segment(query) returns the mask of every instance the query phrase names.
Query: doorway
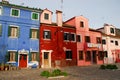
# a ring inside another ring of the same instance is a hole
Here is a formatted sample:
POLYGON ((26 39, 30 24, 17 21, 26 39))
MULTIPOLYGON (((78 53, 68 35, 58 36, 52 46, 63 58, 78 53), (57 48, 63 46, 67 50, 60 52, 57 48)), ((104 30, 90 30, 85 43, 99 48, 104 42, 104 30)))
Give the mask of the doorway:
POLYGON ((20 54, 19 61, 19 67, 23 68, 27 67, 27 55, 25 54, 20 54))
POLYGON ((97 63, 97 56, 96 51, 92 51, 92 63, 95 64, 97 63))

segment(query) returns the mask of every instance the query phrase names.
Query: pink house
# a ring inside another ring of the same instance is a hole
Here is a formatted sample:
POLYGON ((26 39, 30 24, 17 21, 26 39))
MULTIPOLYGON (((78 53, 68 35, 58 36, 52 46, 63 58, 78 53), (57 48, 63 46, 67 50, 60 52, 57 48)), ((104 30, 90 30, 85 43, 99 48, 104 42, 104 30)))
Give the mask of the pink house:
POLYGON ((95 64, 103 64, 103 55, 102 51, 103 51, 101 40, 102 37, 101 32, 94 30, 89 28, 88 19, 82 16, 76 16, 78 17, 74 17, 66 21, 65 24, 67 24, 72 25, 76 27, 77 47, 77 65, 80 66, 85 66, 95 64))

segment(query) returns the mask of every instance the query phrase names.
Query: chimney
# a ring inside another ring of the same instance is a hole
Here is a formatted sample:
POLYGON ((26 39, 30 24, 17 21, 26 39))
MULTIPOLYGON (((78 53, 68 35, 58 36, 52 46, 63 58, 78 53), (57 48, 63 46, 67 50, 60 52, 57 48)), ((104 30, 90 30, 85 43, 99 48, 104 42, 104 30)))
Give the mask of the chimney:
POLYGON ((57 25, 62 27, 62 11, 56 10, 56 17, 57 25))

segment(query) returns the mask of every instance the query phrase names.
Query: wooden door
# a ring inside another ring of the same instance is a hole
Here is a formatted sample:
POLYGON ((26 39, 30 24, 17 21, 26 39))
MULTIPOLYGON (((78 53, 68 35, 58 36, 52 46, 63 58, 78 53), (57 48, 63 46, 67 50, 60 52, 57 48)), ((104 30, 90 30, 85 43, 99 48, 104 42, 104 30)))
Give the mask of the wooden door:
POLYGON ((19 67, 23 68, 27 67, 27 55, 25 54, 20 54, 19 63, 19 67))
POLYGON ((49 52, 44 52, 44 68, 49 68, 50 67, 49 62, 49 52))

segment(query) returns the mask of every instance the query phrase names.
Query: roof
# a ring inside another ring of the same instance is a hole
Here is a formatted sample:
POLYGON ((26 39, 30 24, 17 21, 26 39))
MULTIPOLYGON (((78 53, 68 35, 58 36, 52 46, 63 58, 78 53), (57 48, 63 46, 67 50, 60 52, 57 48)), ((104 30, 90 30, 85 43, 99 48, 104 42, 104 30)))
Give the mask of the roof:
POLYGON ((102 32, 91 28, 89 28, 89 31, 92 31, 101 33, 102 32))
MULTIPOLYGON (((63 26, 62 27, 75 29, 75 26, 72 26, 67 24, 63 24, 63 26)), ((57 23, 48 24, 46 23, 40 23, 43 24, 51 26, 55 26, 58 27, 57 24, 57 23)))
POLYGON ((12 4, 8 3, 10 2, 4 1, 2 2, 0 2, 0 6, 6 6, 14 8, 23 9, 32 11, 41 12, 43 10, 39 8, 40 9, 36 8, 31 8, 27 6, 26 7, 24 6, 12 4))

